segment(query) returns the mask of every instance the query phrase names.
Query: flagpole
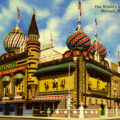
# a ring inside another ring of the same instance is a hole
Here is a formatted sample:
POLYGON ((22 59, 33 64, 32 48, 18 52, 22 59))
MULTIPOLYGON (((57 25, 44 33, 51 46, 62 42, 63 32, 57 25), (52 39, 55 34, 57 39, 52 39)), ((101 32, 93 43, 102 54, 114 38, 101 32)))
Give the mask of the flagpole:
POLYGON ((118 67, 119 65, 119 49, 118 51, 118 67))
POLYGON ((68 118, 71 118, 70 109, 70 103, 71 99, 70 90, 70 63, 68 66, 68 95, 69 93, 68 98, 68 118))
POLYGON ((81 21, 80 23, 81 15, 81 0, 79 0, 78 6, 79 12, 79 17, 78 26, 78 30, 81 30, 81 21))
POLYGON ((81 12, 81 2, 83 1, 79 0, 78 6, 79 12, 79 20, 80 22, 81 12))
POLYGON ((19 27, 18 22, 20 22, 20 17, 19 8, 17 6, 17 27, 19 27))
POLYGON ((97 34, 97 19, 95 17, 95 34, 96 46, 96 58, 98 62, 99 60, 99 56, 97 50, 98 41, 97 34))

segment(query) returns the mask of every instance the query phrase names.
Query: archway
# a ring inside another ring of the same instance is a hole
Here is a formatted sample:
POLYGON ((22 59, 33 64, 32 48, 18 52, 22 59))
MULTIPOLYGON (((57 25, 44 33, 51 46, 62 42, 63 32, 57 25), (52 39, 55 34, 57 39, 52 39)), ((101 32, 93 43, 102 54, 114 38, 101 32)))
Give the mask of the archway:
POLYGON ((10 85, 11 77, 9 75, 5 75, 7 76, 4 76, 2 80, 3 84, 3 96, 5 97, 9 97, 10 91, 10 85))
POLYGON ((22 96, 23 90, 23 89, 24 85, 23 87, 24 83, 23 85, 24 79, 24 75, 21 73, 17 73, 15 76, 15 96, 22 96))

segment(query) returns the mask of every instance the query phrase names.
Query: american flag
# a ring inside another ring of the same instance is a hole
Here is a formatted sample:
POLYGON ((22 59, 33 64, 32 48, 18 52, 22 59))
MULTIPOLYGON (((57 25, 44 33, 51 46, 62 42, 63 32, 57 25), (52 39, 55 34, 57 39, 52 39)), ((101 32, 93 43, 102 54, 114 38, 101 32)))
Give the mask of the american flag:
POLYGON ((95 25, 97 25, 97 19, 95 17, 95 25))
POLYGON ((80 17, 81 15, 81 0, 79 0, 78 7, 78 8, 80 11, 80 17))
POLYGON ((20 17, 19 8, 17 8, 17 21, 20 22, 20 17))

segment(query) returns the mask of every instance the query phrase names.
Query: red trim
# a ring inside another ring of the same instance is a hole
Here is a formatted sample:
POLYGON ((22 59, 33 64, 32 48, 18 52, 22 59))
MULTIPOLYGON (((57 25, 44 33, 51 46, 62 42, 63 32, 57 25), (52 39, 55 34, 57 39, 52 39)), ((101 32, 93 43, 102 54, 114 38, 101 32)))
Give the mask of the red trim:
POLYGON ((6 74, 10 74, 20 70, 23 70, 27 68, 27 65, 19 67, 18 67, 8 70, 0 72, 0 76, 6 74))
POLYGON ((40 42, 35 40, 29 40, 25 43, 34 42, 40 44, 40 42))

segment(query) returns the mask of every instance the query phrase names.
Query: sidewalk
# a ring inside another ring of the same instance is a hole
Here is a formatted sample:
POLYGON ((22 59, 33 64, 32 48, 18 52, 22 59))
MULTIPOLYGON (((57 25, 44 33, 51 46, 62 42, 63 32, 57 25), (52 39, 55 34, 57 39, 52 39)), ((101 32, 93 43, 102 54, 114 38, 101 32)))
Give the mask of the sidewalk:
POLYGON ((34 119, 38 120, 36 119, 45 120, 120 120, 120 116, 118 117, 108 117, 94 118, 84 118, 86 119, 80 118, 62 118, 58 117, 60 118, 56 117, 40 117, 26 116, 0 116, 0 118, 18 118, 23 119, 21 118, 25 119, 29 119, 27 120, 31 119, 32 120, 32 119, 36 120, 34 119))

